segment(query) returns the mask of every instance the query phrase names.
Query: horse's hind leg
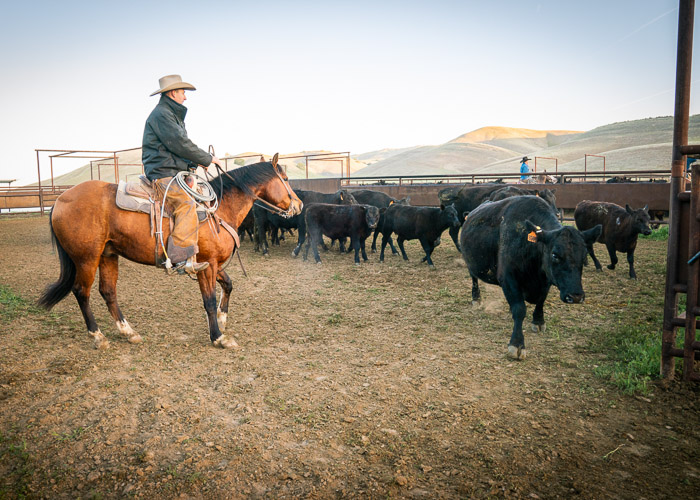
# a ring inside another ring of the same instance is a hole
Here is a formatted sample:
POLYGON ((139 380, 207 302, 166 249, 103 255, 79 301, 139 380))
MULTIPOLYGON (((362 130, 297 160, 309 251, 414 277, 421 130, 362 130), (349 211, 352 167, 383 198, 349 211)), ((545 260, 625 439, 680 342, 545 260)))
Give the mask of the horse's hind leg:
POLYGON ((222 293, 217 311, 217 318, 219 327, 221 331, 224 331, 226 326, 230 295, 232 291, 232 283, 230 278, 224 270, 220 270, 217 274, 217 282, 222 286, 222 293))
POLYGON ((77 265, 76 276, 72 291, 77 300, 87 326, 88 333, 94 340, 96 349, 107 349, 109 346, 109 342, 101 332, 97 324, 89 304, 91 286, 94 280, 95 274, 97 267, 97 262, 92 263, 84 263, 77 265))
POLYGON ((99 265, 99 291, 105 302, 111 315, 114 318, 118 331, 127 338, 128 342, 136 344, 142 341, 141 336, 134 331, 123 315, 117 303, 116 285, 118 277, 118 255, 102 255, 99 265))

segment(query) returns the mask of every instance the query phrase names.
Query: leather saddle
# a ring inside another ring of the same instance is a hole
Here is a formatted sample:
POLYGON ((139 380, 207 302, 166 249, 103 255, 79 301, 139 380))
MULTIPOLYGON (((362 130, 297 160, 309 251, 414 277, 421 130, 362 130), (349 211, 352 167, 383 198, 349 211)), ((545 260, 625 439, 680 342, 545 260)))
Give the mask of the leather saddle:
MULTIPOLYGON (((157 198, 160 205, 160 202, 150 180, 144 175, 140 175, 137 181, 119 181, 115 200, 118 207, 125 210, 152 214, 157 198)), ((207 216, 206 207, 202 206, 198 204, 197 209, 198 220, 201 222, 205 220, 207 216)), ((165 210, 163 216, 169 218, 170 214, 165 210)))

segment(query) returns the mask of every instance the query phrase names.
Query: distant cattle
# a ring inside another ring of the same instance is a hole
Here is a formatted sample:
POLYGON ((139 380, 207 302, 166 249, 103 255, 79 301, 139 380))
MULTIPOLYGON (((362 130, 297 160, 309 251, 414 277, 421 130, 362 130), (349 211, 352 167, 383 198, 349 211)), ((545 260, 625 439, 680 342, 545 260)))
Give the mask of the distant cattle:
MULTIPOLYGON (((487 200, 493 192, 504 187, 504 183, 489 183, 487 184, 473 185, 469 184, 465 185, 460 188, 447 188, 439 191, 438 197, 442 205, 453 204, 461 221, 465 214, 473 210, 482 203, 487 200)), ((460 226, 450 228, 449 233, 458 251, 460 250, 459 241, 459 235, 460 226)))
POLYGON ((582 268, 586 257, 586 247, 600 235, 601 227, 597 226, 584 232, 560 224, 551 206, 541 198, 533 196, 519 196, 481 205, 471 212, 464 224, 460 238, 462 253, 472 279, 472 298, 474 302, 480 301, 479 279, 491 284, 500 285, 510 308, 514 325, 508 348, 509 356, 523 360, 526 355, 522 324, 526 314, 526 301, 535 305, 532 322, 534 330, 544 330, 545 323, 543 309, 550 287, 554 285, 559 289, 561 300, 566 303, 582 303, 585 296, 581 281, 582 268))
MULTIPOLYGON (((584 200, 577 205, 574 214, 576 225, 580 230, 585 230, 599 224, 603 229, 597 241, 606 245, 611 262, 607 267, 612 270, 618 262, 616 252, 626 252, 629 265, 629 276, 633 279, 637 278, 634 266, 634 254, 639 234, 649 235, 652 231, 650 227, 650 219, 647 206, 641 209, 634 210, 628 205, 624 208, 618 205, 611 203, 584 200)), ((588 252, 594 262, 595 266, 598 271, 602 270, 601 265, 594 253, 593 242, 588 245, 588 252)))
MULTIPOLYGON (((298 217, 298 239, 296 247, 292 250, 292 256, 297 257, 305 241, 307 234, 305 219, 305 212, 307 208, 314 204, 319 203, 343 205, 348 205, 357 204, 357 202, 352 194, 346 190, 339 190, 334 193, 328 194, 313 191, 295 190, 295 192, 305 205, 302 212, 298 217)), ((326 248, 325 244, 322 245, 326 248)))
POLYGON ((556 200, 555 193, 556 189, 529 189, 513 186, 508 186, 497 190, 491 193, 489 197, 489 201, 499 201, 506 198, 514 196, 532 195, 540 197, 553 207, 553 208, 558 215, 559 210, 556 206, 556 200))
MULTIPOLYGON (((271 234, 271 245, 279 245, 280 233, 285 230, 289 231, 298 227, 300 215, 286 218, 271 212, 263 206, 256 203, 250 211, 254 213, 255 223, 255 251, 262 250, 262 254, 265 255, 269 254, 267 239, 268 232, 271 234)), ((294 191, 299 194, 302 191, 294 191)))
POLYGON ((448 228, 459 227, 461 222, 453 205, 436 207, 409 206, 405 205, 394 204, 385 210, 382 232, 383 236, 380 257, 380 261, 384 261, 384 253, 386 245, 392 232, 397 234, 397 241, 404 260, 408 260, 404 247, 404 241, 415 239, 419 240, 426 255, 421 262, 427 262, 430 267, 434 266, 431 256, 434 249, 439 243, 442 232, 448 228))
MULTIPOLYGON (((383 224, 384 216, 384 210, 393 204, 410 205, 410 198, 396 199, 382 192, 370 190, 355 190, 351 192, 359 204, 365 204, 374 206, 380 209, 380 219, 374 231, 371 248, 372 253, 376 253, 376 241, 378 236, 381 232, 381 228, 383 224)), ((389 244, 394 254, 398 253, 394 247, 392 239, 389 237, 389 244)))
POLYGON ((315 203, 307 206, 305 212, 305 225, 307 232, 306 244, 303 259, 307 260, 309 248, 313 248, 316 263, 322 262, 318 251, 318 245, 323 243, 323 235, 333 239, 339 239, 350 238, 352 248, 355 250, 355 263, 360 264, 359 253, 361 249, 363 260, 367 261, 365 246, 365 240, 375 228, 379 220, 379 209, 373 206, 361 204, 345 205, 315 203))

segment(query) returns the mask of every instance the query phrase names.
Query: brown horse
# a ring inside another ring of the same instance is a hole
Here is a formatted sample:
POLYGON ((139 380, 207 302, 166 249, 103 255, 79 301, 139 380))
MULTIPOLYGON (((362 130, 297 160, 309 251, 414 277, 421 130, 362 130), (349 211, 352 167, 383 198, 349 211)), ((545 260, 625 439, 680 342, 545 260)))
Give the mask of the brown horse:
MULTIPOLYGON (((105 349, 110 344, 98 327, 89 304, 90 292, 96 272, 99 267, 99 290, 120 332, 132 343, 138 343, 142 340, 125 319, 117 303, 116 288, 119 255, 145 265, 155 265, 156 238, 151 235, 150 217, 146 214, 122 210, 115 205, 117 185, 99 181, 87 181, 73 187, 59 196, 52 209, 49 222, 53 241, 56 245, 61 267, 59 280, 48 286, 38 301, 40 306, 50 309, 72 291, 77 300, 85 320, 89 335, 93 337, 97 349, 105 349)), ((293 215, 301 213, 302 203, 288 184, 288 177, 277 164, 278 155, 270 162, 261 162, 224 173, 212 180, 212 187, 221 193, 216 214, 233 228, 238 228, 256 200, 282 213, 293 215)), ((234 237, 227 231, 213 230, 213 224, 200 224, 199 232, 197 262, 209 262, 209 267, 197 275, 209 326, 210 339, 215 347, 230 348, 238 346, 233 337, 221 334, 226 322, 229 298, 233 287, 230 278, 221 267, 232 256, 235 249, 234 237), (218 309, 216 303, 216 284, 217 280, 223 291, 218 309)), ((164 226, 163 242, 167 239, 169 230, 164 226)))

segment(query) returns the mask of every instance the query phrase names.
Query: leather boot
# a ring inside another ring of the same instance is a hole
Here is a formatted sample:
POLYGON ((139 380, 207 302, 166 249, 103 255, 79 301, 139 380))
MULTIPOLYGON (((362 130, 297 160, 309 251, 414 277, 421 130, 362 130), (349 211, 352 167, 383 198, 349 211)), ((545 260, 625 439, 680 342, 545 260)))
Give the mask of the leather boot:
POLYGON ((206 269, 209 267, 209 262, 197 263, 194 256, 190 256, 187 260, 183 268, 185 272, 191 275, 196 275, 197 273, 206 269))

